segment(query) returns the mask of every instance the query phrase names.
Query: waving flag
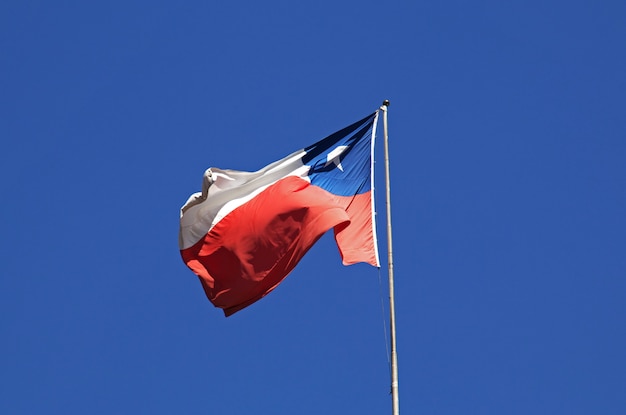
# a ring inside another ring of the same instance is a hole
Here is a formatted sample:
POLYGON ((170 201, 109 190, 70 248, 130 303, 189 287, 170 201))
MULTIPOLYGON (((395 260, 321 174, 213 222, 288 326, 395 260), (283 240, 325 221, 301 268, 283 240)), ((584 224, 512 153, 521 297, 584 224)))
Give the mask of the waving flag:
POLYGON ((202 192, 193 194, 181 209, 179 243, 183 261, 199 277, 208 299, 228 316, 248 306, 268 294, 287 276, 316 241, 329 229, 334 228, 335 237, 344 265, 363 262, 379 266, 374 220, 373 177, 373 151, 378 111, 308 147, 298 151, 255 172, 248 172, 210 168, 204 174, 202 192))

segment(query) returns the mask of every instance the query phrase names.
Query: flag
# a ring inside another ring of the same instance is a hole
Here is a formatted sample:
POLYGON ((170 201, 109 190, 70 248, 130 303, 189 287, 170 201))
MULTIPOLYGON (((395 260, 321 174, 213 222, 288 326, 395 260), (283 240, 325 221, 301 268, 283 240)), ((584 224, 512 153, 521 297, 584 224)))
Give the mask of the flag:
POLYGON ((373 178, 373 153, 378 110, 359 121, 317 142, 255 172, 250 172, 211 168, 204 173, 202 191, 192 195, 181 209, 180 220, 179 245, 183 261, 199 278, 209 300, 228 316, 259 300, 273 290, 293 269, 304 255, 325 232, 333 228, 336 242, 344 265, 364 262, 379 267, 374 217, 373 178))

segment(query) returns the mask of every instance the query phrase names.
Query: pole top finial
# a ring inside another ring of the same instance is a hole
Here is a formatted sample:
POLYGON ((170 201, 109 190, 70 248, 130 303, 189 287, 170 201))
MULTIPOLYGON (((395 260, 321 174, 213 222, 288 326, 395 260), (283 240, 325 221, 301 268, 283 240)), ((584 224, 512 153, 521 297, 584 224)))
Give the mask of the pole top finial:
POLYGON ((388 100, 384 100, 382 104, 383 106, 388 107, 390 106, 390 101, 388 100))

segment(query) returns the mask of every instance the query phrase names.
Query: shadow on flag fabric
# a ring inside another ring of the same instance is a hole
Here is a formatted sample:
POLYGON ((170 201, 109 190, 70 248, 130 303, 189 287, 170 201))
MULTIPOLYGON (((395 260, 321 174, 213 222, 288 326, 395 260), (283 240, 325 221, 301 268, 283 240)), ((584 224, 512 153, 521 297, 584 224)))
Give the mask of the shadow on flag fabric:
POLYGON ((272 291, 293 269, 304 255, 325 232, 332 228, 344 265, 364 262, 379 267, 379 262, 375 229, 373 187, 373 153, 378 111, 308 147, 298 151, 255 172, 248 172, 210 168, 204 173, 202 191, 192 195, 181 209, 180 220, 179 245, 183 261, 199 277, 208 299, 228 316, 254 303, 272 291))

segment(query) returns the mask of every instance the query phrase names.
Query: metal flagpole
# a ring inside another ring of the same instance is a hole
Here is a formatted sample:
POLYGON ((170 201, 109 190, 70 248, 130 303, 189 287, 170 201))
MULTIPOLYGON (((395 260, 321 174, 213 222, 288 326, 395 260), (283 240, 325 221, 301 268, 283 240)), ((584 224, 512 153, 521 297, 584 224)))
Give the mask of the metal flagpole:
POLYGON ((392 415, 399 415, 398 377, 396 339, 395 313, 394 292, 393 263, 391 213, 390 178, 388 139, 387 110, 390 104, 389 100, 384 100, 380 108, 383 113, 384 141, 385 159, 386 187, 387 234, 388 250, 389 297, 390 305, 390 325, 391 347, 391 381, 392 411, 392 415))

